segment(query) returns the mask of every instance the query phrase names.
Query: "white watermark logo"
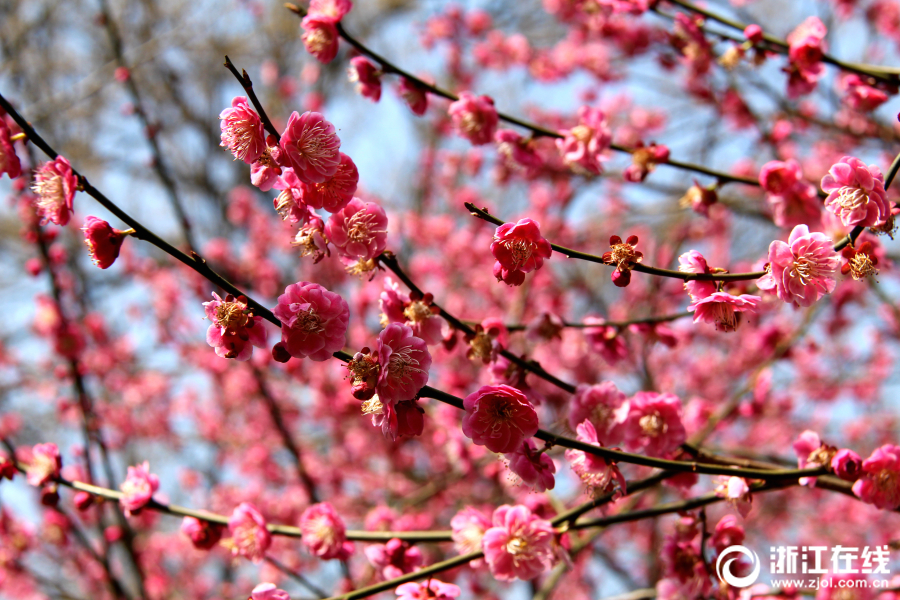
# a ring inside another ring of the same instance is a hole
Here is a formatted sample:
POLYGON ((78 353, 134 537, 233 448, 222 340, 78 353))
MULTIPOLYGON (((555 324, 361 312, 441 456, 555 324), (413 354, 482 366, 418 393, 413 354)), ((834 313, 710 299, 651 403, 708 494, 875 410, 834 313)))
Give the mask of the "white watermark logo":
POLYGON ((716 563, 716 570, 718 577, 732 587, 741 588, 747 587, 753 584, 757 579, 760 573, 760 561, 757 553, 742 545, 733 545, 726 548, 720 553, 716 563), (752 562, 753 568, 751 573, 743 577, 738 577, 731 572, 731 564, 741 557, 737 556, 730 558, 726 558, 733 554, 741 554, 747 556, 752 562))

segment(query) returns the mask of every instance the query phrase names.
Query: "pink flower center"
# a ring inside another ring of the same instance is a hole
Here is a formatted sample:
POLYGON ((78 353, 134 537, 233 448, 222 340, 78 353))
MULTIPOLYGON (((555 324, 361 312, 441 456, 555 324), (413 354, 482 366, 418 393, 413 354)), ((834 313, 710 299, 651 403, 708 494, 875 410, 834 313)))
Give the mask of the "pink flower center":
POLYGON ((716 323, 717 329, 720 324, 725 331, 735 331, 739 323, 738 315, 741 313, 735 311, 733 305, 723 302, 713 304, 712 308, 713 316, 716 323))
POLYGON ((507 239, 500 242, 511 254, 513 261, 513 270, 517 270, 531 258, 534 248, 534 244, 524 239, 507 239))
POLYGON ((121 486, 121 490, 126 497, 132 497, 140 495, 148 495, 151 493, 149 484, 146 480, 126 479, 121 486))
POLYGON ((586 144, 591 140, 593 133, 592 129, 584 125, 579 125, 574 127, 570 130, 570 134, 578 141, 581 143, 586 144))
POLYGON ((48 178, 41 178, 36 181, 31 189, 39 196, 37 203, 40 208, 47 210, 56 210, 65 204, 65 197, 63 181, 61 176, 57 174, 53 174, 48 178))
POLYGON ((362 414, 372 414, 379 415, 383 414, 384 408, 383 404, 376 393, 372 398, 363 402, 361 406, 362 414))
POLYGON ((323 52, 333 44, 333 38, 325 28, 316 28, 308 33, 305 37, 304 40, 310 52, 315 54, 323 52))
POLYGON ((403 311, 404 316, 410 321, 416 323, 420 323, 433 316, 430 306, 421 301, 413 301, 403 311))
POLYGON ((246 525, 237 527, 234 532, 234 545, 244 554, 251 557, 262 555, 262 550, 256 524, 251 525, 246 525))
POLYGON ((485 127, 485 120, 482 114, 477 111, 469 111, 464 114, 460 120, 460 129, 468 134, 475 134, 481 132, 485 127))
POLYGON ((857 210, 869 203, 869 196, 862 188, 847 186, 843 186, 838 193, 838 204, 843 208, 849 211, 857 210))
POLYGON ((484 535, 484 530, 476 524, 469 524, 459 531, 457 535, 457 542, 463 553, 467 553, 477 551, 481 549, 482 539, 484 535))
POLYGON ((330 158, 333 154, 331 149, 332 145, 332 136, 328 135, 326 129, 321 122, 312 126, 304 128, 300 136, 295 145, 297 153, 311 165, 317 167, 321 165, 323 158, 330 158))
POLYGON ((236 159, 244 160, 251 146, 256 138, 254 124, 250 119, 242 118, 228 117, 226 120, 227 126, 223 136, 223 140, 227 146, 233 153, 236 159))
POLYGON ((410 354, 413 350, 411 346, 407 345, 393 351, 389 359, 387 369, 389 376, 398 383, 409 380, 413 374, 424 372, 419 366, 421 363, 410 354))
POLYGON ((639 420, 639 425, 644 433, 650 437, 657 437, 666 433, 668 429, 668 425, 657 412, 651 414, 642 416, 639 420))
POLYGON ((288 219, 290 211, 296 204, 294 197, 290 189, 287 189, 280 192, 275 201, 275 209, 284 221, 288 219))
POLYGON ((308 533, 313 541, 321 543, 329 546, 333 546, 337 539, 336 532, 330 519, 323 515, 307 521, 306 528, 308 533))
POLYGON ((347 235, 350 242, 368 244, 372 241, 376 234, 381 233, 386 233, 386 230, 374 229, 376 216, 377 215, 363 211, 356 213, 350 218, 345 226, 347 231, 347 235))
POLYGON ((324 331, 323 323, 321 317, 315 313, 315 309, 311 307, 307 310, 298 312, 295 320, 291 327, 309 334, 314 334, 324 331))
POLYGON ((816 257, 812 253, 808 253, 796 258, 792 267, 790 273, 793 278, 799 278, 803 286, 808 285, 810 280, 818 278, 822 276, 819 263, 816 257))
POLYGON ((220 327, 227 329, 234 330, 247 325, 248 318, 244 310, 246 307, 243 303, 235 302, 222 302, 216 308, 216 324, 220 327))

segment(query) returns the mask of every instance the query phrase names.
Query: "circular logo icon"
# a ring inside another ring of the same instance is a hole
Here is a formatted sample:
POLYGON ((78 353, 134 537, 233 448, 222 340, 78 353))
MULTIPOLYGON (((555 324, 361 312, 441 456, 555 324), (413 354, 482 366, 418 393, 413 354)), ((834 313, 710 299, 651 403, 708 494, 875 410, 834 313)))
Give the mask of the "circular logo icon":
POLYGON ((760 571, 760 563, 758 555, 753 551, 742 545, 732 545, 723 550, 720 554, 716 562, 716 570, 718 577, 732 587, 741 588, 747 587, 753 584, 758 578, 760 571), (731 558, 726 557, 735 554, 742 554, 746 556, 751 560, 753 566, 752 573, 741 578, 731 573, 731 568, 732 563, 740 558, 740 556, 735 556, 731 558))

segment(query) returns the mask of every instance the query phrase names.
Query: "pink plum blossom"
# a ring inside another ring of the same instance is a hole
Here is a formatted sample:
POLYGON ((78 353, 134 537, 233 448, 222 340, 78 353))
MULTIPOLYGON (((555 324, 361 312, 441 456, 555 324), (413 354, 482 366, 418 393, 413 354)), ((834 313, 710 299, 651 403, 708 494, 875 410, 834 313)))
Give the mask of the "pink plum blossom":
POLYGON ((465 507, 456 514, 450 521, 454 546, 460 554, 467 554, 481 550, 484 533, 491 527, 491 520, 479 510, 471 507, 465 507))
POLYGON ((544 161, 536 151, 531 140, 525 138, 514 131, 505 129, 501 129, 496 131, 495 138, 499 154, 504 157, 509 165, 521 168, 532 169, 538 169, 543 166, 544 161))
MULTIPOLYGON (((706 260, 697 250, 692 250, 679 256, 679 271, 687 273, 710 274, 711 272, 706 260)), ((684 287, 694 302, 695 301, 701 300, 711 295, 717 291, 717 286, 715 281, 691 280, 684 283, 684 287)))
POLYGON ((493 526, 485 532, 482 541, 485 558, 494 577, 501 581, 511 581, 515 579, 530 580, 551 568, 555 562, 555 533, 550 522, 533 515, 527 507, 520 505, 515 506, 503 505, 495 510, 492 521, 493 526))
POLYGON ((852 488, 853 493, 864 502, 875 505, 879 509, 893 510, 900 507, 900 446, 886 444, 874 450, 872 454, 862 463, 862 475, 854 484, 852 488))
POLYGON ((602 171, 602 162, 606 160, 605 152, 609 147, 612 140, 612 135, 604 112, 599 109, 583 106, 578 110, 579 124, 571 129, 559 132, 565 137, 557 140, 556 144, 565 163, 577 173, 587 175, 599 175, 602 171))
POLYGON ((616 386, 613 381, 605 381, 598 384, 590 385, 580 384, 576 387, 576 392, 570 403, 568 418, 569 427, 574 432, 585 420, 589 420, 595 430, 596 435, 604 444, 613 445, 620 442, 621 437, 615 411, 625 403, 626 397, 616 386))
POLYGON ((583 329, 584 335, 591 349, 600 354, 607 363, 613 365, 628 358, 628 350, 623 338, 616 327, 605 325, 606 320, 602 318, 593 316, 586 316, 583 321, 587 325, 594 325, 583 329))
POLYGON ((236 507, 229 518, 228 527, 232 537, 229 545, 234 556, 242 556, 256 563, 260 562, 264 557, 271 543, 271 536, 267 528, 267 521, 252 504, 245 502, 236 507))
POLYGON ((119 487, 123 494, 120 498, 120 504, 126 515, 132 515, 137 513, 151 501, 153 493, 159 489, 159 476, 149 473, 149 463, 146 461, 135 467, 129 466, 127 470, 127 477, 119 487))
POLYGON ((377 392, 382 402, 391 404, 401 401, 412 400, 427 382, 432 360, 426 344, 421 338, 416 337, 410 327, 396 323, 391 323, 379 334, 376 344, 375 354, 381 367, 381 372, 377 386, 377 392))
POLYGON ((266 136, 264 126, 260 117, 250 106, 246 97, 238 96, 232 100, 232 106, 224 110, 219 114, 221 133, 221 146, 229 149, 236 159, 251 164, 258 160, 266 148, 266 136))
POLYGON ((677 396, 668 393, 662 394, 655 392, 638 392, 623 405, 618 412, 624 442, 629 451, 644 451, 647 455, 659 457, 665 456, 677 449, 686 440, 686 431, 681 420, 681 402, 677 396))
POLYGON ((282 324, 281 332, 282 336, 281 347, 291 356, 298 358, 307 358, 319 362, 327 360, 334 353, 343 348, 349 321, 349 305, 339 294, 331 292, 317 283, 299 282, 288 286, 278 299, 278 303, 273 312, 282 324))
POLYGON ((762 188, 767 192, 766 199, 773 211, 773 220, 779 227, 792 227, 797 225, 814 223, 818 220, 821 213, 821 206, 814 186, 803 179, 800 164, 795 160, 791 159, 787 161, 770 161, 763 166, 759 175, 759 181, 762 188))
POLYGON ((281 160, 291 167, 301 182, 313 184, 325 182, 334 176, 341 162, 340 151, 340 140, 336 133, 334 125, 327 121, 321 113, 307 111, 300 116, 295 110, 290 116, 280 141, 284 154, 281 160))
POLYGON ((758 280, 759 289, 774 291, 781 300, 807 308, 824 295, 833 292, 836 282, 833 276, 840 266, 840 255, 833 250, 831 241, 824 233, 810 233, 807 225, 798 225, 791 232, 788 243, 777 240, 770 244, 768 257, 769 265, 767 274, 758 280))
POLYGON ((257 160, 252 163, 251 168, 251 183, 264 192, 268 191, 276 185, 283 172, 283 167, 288 166, 286 154, 274 137, 270 135, 266 139, 266 148, 257 160))
POLYGON ((346 540, 344 523, 331 504, 324 502, 309 506, 301 516, 299 525, 302 532, 302 540, 311 553, 322 559, 347 559, 352 552, 354 545, 346 540))
POLYGON ((733 476, 731 477, 721 476, 715 492, 720 497, 725 498, 726 501, 735 508, 742 517, 746 517, 749 513, 752 507, 752 497, 747 482, 744 478, 733 476))
POLYGON ((788 89, 788 97, 794 98, 808 93, 815 89, 819 77, 824 70, 821 60, 826 49, 826 44, 824 40, 827 34, 827 29, 818 17, 811 16, 793 30, 786 38, 789 45, 788 54, 790 61, 788 89))
POLYGON ((519 477, 525 485, 531 486, 534 491, 541 492, 554 488, 556 467, 552 459, 544 452, 538 451, 534 443, 529 439, 525 439, 520 448, 515 451, 506 454, 505 458, 509 461, 509 469, 519 477))
POLYGON ((78 180, 71 168, 69 161, 64 156, 59 156, 54 160, 44 163, 38 167, 34 174, 34 182, 31 188, 36 195, 35 206, 43 224, 48 221, 60 226, 67 225, 72 212, 74 195, 78 187, 78 180))
POLYGON ((254 346, 261 348, 265 347, 267 340, 267 332, 262 318, 251 314, 246 298, 242 297, 236 298, 228 294, 224 300, 213 291, 213 301, 203 303, 206 315, 211 323, 207 331, 207 343, 214 348, 218 356, 245 361, 251 357, 254 346))
POLYGON ((841 88, 846 92, 843 101, 852 108, 858 111, 869 112, 874 110, 887 101, 889 97, 887 93, 881 89, 872 85, 859 75, 854 73, 848 73, 843 76, 840 83, 841 88))
POLYGON ((4 119, 0 117, 0 175, 7 174, 10 179, 17 179, 21 174, 21 164, 14 147, 10 134, 10 130, 4 119))
POLYGON ((883 224, 891 214, 891 204, 887 199, 884 187, 884 178, 879 168, 875 165, 866 166, 862 161, 854 157, 846 156, 833 165, 821 183, 823 191, 828 192, 828 196, 825 201, 826 208, 840 218, 842 223, 846 226, 874 227, 883 224))
POLYGON ((352 0, 311 0, 309 4, 308 15, 312 16, 319 20, 335 23, 339 22, 352 8, 352 0))
POLYGON ((477 96, 469 91, 464 91, 459 94, 459 99, 451 104, 449 108, 449 113, 456 131, 459 135, 466 138, 474 145, 483 145, 492 142, 498 125, 498 116, 492 99, 487 96, 477 96))
POLYGON ((412 80, 401 76, 397 89, 399 94, 407 104, 412 112, 417 116, 421 116, 427 111, 428 103, 428 93, 426 89, 422 87, 412 80))
POLYGON ((364 56, 358 56, 351 59, 348 74, 349 81, 356 84, 356 90, 359 94, 376 102, 380 100, 382 89, 380 69, 364 56))
POLYGON ((386 246, 388 220, 384 211, 377 203, 364 201, 354 197, 343 209, 333 214, 327 222, 325 232, 328 239, 332 242, 345 263, 366 262, 372 260, 382 252, 386 246))
POLYGON ((477 391, 467 396, 464 400, 465 415, 462 422, 463 433, 478 445, 486 446, 491 452, 502 453, 512 452, 519 448, 523 441, 538 432, 538 418, 534 408, 521 391, 508 385, 483 386, 477 391))
POLYGON ((381 572, 382 576, 387 580, 393 579, 417 569, 423 563, 423 557, 419 548, 397 538, 393 538, 386 543, 367 546, 364 551, 367 558, 372 565, 381 572))
POLYGON ((550 257, 552 250, 550 243, 540 235, 539 223, 529 218, 524 218, 515 223, 505 223, 497 228, 491 244, 491 251, 496 261, 494 268, 494 276, 512 286, 521 285, 524 281, 524 275, 541 268, 544 260, 550 257))
POLYGON ((279 589, 274 583, 259 583, 252 591, 249 600, 290 600, 290 595, 284 590, 279 589))
POLYGON ((745 532, 744 528, 738 521, 737 517, 732 514, 727 514, 721 518, 715 527, 710 540, 717 553, 721 553, 725 549, 733 545, 742 544, 745 538, 745 532))
POLYGON ((127 233, 113 228, 107 222, 92 216, 87 216, 82 229, 85 236, 85 242, 94 263, 101 269, 107 269, 114 263, 119 254, 121 246, 127 233))
POLYGON ((60 470, 62 465, 61 458, 57 445, 52 443, 42 443, 34 446, 31 451, 31 456, 25 469, 27 482, 32 486, 39 487, 51 482, 60 476, 60 470))
POLYGON ((319 17, 313 14, 309 14, 300 22, 304 31, 301 37, 307 51, 323 64, 328 64, 336 57, 339 45, 339 36, 334 22, 319 17))
POLYGON ((860 456, 853 451, 848 449, 840 449, 835 454, 831 461, 830 465, 836 476, 846 481, 854 482, 859 479, 863 471, 863 461, 860 456))
MULTIPOLYGON (((575 449, 566 449, 565 456, 573 470, 593 494, 607 493, 613 488, 617 487, 617 496, 626 493, 626 482, 618 467, 610 461, 599 456, 575 449)), ((588 419, 577 426, 577 440, 586 444, 602 447, 602 443, 598 438, 597 431, 588 419)))
POLYGON ((380 296, 379 302, 382 324, 401 323, 406 325, 412 329, 414 335, 422 339, 430 346, 441 343, 443 338, 442 327, 442 321, 439 317, 439 311, 432 303, 433 299, 431 295, 411 292, 407 295, 400 291, 398 283, 390 277, 385 277, 384 290, 380 296))
POLYGON ((694 323, 703 322, 715 325, 716 329, 726 332, 736 331, 740 323, 740 314, 745 313, 755 313, 761 301, 761 297, 745 294, 736 296, 726 292, 716 292, 700 300, 695 300, 689 305, 687 310, 694 312, 694 323))
POLYGON ((408 582, 397 587, 396 592, 398 596, 397 600, 451 600, 458 597, 461 593, 461 589, 457 586, 453 584, 443 582, 433 578, 428 578, 425 583, 413 582, 408 582))
POLYGON ((180 527, 180 531, 190 539, 194 547, 200 549, 208 550, 216 546, 219 542, 222 536, 224 529, 221 525, 204 520, 198 519, 194 517, 185 516, 180 527))
POLYGON ((302 183, 303 199, 307 206, 316 209, 321 208, 331 213, 338 212, 347 206, 357 189, 359 179, 359 175, 356 165, 348 155, 340 152, 340 162, 334 176, 322 183, 302 183))

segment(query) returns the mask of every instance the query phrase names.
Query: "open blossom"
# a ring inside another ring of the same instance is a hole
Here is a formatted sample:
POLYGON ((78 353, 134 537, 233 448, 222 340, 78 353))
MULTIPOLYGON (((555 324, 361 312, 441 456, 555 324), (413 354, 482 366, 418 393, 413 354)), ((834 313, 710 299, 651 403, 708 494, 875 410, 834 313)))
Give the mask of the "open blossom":
POLYGON ((537 169, 543 166, 544 162, 542 158, 535 150, 532 140, 525 138, 513 130, 501 129, 496 132, 495 137, 499 154, 505 158, 508 166, 513 167, 537 169))
POLYGON ((282 324, 282 336, 281 347, 291 356, 298 358, 307 358, 319 362, 327 360, 333 353, 342 349, 349 321, 349 307, 346 301, 338 294, 329 291, 319 284, 306 282, 299 282, 288 286, 278 299, 278 303, 273 312, 282 324))
POLYGON ((509 462, 509 469, 522 480, 524 484, 532 487, 535 492, 542 492, 554 488, 556 467, 552 459, 544 452, 539 451, 530 439, 526 439, 518 449, 504 456, 509 462))
POLYGON ((511 581, 515 579, 530 580, 553 567, 555 560, 554 542, 555 533, 550 522, 533 515, 527 507, 520 505, 514 506, 504 505, 497 508, 493 515, 493 526, 485 532, 482 542, 485 558, 494 577, 501 581, 511 581))
POLYGON ((356 89, 357 93, 377 103, 380 99, 382 90, 381 73, 380 69, 365 57, 361 56, 357 56, 350 60, 350 66, 348 69, 348 77, 351 82, 356 83, 356 89))
POLYGON ((869 84, 866 79, 855 73, 847 73, 841 78, 840 86, 845 92, 843 99, 844 103, 848 105, 855 110, 866 112, 873 111, 887 101, 889 97, 885 91, 869 84))
POLYGON ((271 544, 271 536, 267 528, 266 520, 252 504, 244 502, 234 509, 233 514, 229 517, 228 526, 232 537, 229 545, 234 556, 243 556, 255 563, 260 562, 264 557, 267 550, 271 544))
POLYGON ((32 449, 30 461, 26 468, 26 479, 29 484, 36 487, 42 486, 59 477, 62 464, 59 450, 56 444, 50 443, 36 444, 32 449))
POLYGON ((266 136, 263 123, 256 111, 251 108, 246 97, 238 96, 233 99, 231 107, 224 110, 219 114, 221 133, 221 146, 229 149, 236 159, 251 164, 257 160, 266 149, 266 136))
POLYGON ((99 268, 106 269, 114 263, 119 254, 122 243, 128 233, 112 228, 108 222, 89 215, 85 220, 82 230, 85 236, 85 242, 89 250, 92 259, 99 268))
POLYGON ((852 490, 854 494, 864 502, 872 504, 881 509, 893 510, 900 507, 900 446, 887 444, 875 449, 871 455, 862 463, 862 475, 854 484, 852 490))
POLYGON ((302 532, 302 540, 312 554, 322 559, 346 559, 352 553, 353 543, 346 540, 345 525, 331 504, 327 503, 318 503, 307 508, 301 516, 299 525, 302 532))
POLYGON ((359 178, 358 169, 350 157, 344 153, 340 153, 340 162, 334 176, 321 183, 302 183, 303 199, 307 206, 316 209, 322 208, 331 213, 339 212, 351 201, 357 189, 359 178))
POLYGON ((198 519, 194 517, 185 516, 180 527, 180 531, 190 539, 194 547, 200 549, 208 550, 217 545, 221 539, 224 529, 221 525, 207 521, 198 519))
POLYGON ((267 333, 261 317, 255 316, 249 311, 247 301, 243 296, 235 298, 229 294, 224 300, 213 291, 213 301, 203 303, 207 317, 211 323, 207 331, 207 343, 215 349, 217 356, 245 361, 251 357, 254 346, 261 348, 265 347, 267 340, 267 333))
POLYGON ((744 478, 733 476, 731 477, 721 476, 715 491, 716 495, 720 497, 725 498, 727 502, 735 508, 742 517, 746 517, 752 507, 752 498, 748 484, 744 478))
POLYGON ((569 407, 568 423, 572 431, 577 431, 577 427, 587 419, 594 427, 597 436, 607 445, 613 445, 620 442, 620 434, 615 412, 626 400, 626 396, 620 391, 612 381, 604 381, 599 384, 591 385, 579 384, 569 407))
POLYGON ((335 247, 345 263, 358 261, 363 262, 372 260, 382 252, 386 246, 388 219, 382 207, 373 202, 366 202, 354 197, 343 209, 331 215, 326 225, 326 236, 335 247))
POLYGON ((583 331, 587 342, 592 350, 600 354, 607 363, 614 365, 628 357, 628 350, 623 338, 620 334, 617 327, 605 325, 606 320, 602 318, 593 316, 586 316, 583 322, 592 327, 586 327, 583 331))
POLYGON ((300 257, 312 256, 314 260, 314 264, 320 262, 326 255, 330 255, 330 250, 328 247, 328 241, 324 234, 325 223, 320 217, 313 215, 298 231, 290 245, 299 249, 300 257))
POLYGON ((480 511, 471 507, 465 507, 456 514, 451 520, 452 537, 455 549, 461 554, 466 554, 481 550, 484 533, 491 527, 491 520, 480 511))
POLYGON ((618 287, 627 287, 631 279, 631 271, 637 263, 643 262, 643 254, 635 248, 639 241, 638 236, 634 235, 629 236, 624 242, 618 235, 612 235, 609 242, 611 250, 602 254, 602 259, 605 264, 614 265, 616 268, 611 276, 611 281, 618 287))
POLYGON ((710 540, 717 553, 721 553, 725 549, 733 545, 742 544, 745 538, 745 532, 744 528, 738 521, 737 517, 732 514, 727 514, 720 519, 715 528, 710 540))
MULTIPOLYGON (((798 458, 798 468, 802 469, 807 468, 815 468, 829 465, 836 451, 835 447, 827 445, 821 441, 817 433, 811 430, 804 430, 793 443, 793 448, 798 458)), ((801 485, 815 486, 816 482, 816 477, 803 477, 799 479, 801 485)))
POLYGON ((787 161, 768 161, 760 170, 759 179, 760 185, 766 192, 766 199, 773 211, 773 220, 779 227, 791 227, 801 224, 815 223, 820 217, 821 208, 815 187, 803 179, 800 165, 794 158, 787 161))
POLYGON ((761 300, 758 296, 744 294, 736 296, 726 292, 716 292, 702 299, 695 300, 689 305, 687 310, 694 312, 694 323, 701 322, 714 324, 717 330, 728 332, 736 331, 740 322, 740 314, 745 313, 755 313, 761 300))
POLYGON ((4 119, 0 116, 0 176, 5 173, 13 180, 21 175, 21 164, 19 159, 15 152, 13 142, 11 141, 10 130, 4 119))
POLYGON ((149 463, 146 461, 135 467, 128 466, 127 477, 120 486, 123 495, 120 499, 120 504, 126 515, 131 515, 136 513, 150 502, 152 495, 159 487, 159 476, 149 473, 149 463))
POLYGON ((390 323, 403 323, 412 329, 414 335, 424 340, 427 345, 435 345, 441 343, 443 338, 442 327, 442 319, 438 318, 439 312, 436 306, 432 304, 434 297, 430 294, 423 294, 416 292, 411 292, 407 295, 401 293, 397 282, 390 277, 385 277, 384 290, 380 296, 379 303, 381 311, 381 321, 384 326, 390 323))
POLYGON ((381 370, 377 386, 377 393, 383 403, 392 403, 413 399, 427 382, 432 359, 424 340, 415 336, 411 328, 397 323, 391 323, 379 334, 375 351, 381 370))
POLYGON ((452 600, 461 594, 461 590, 458 586, 432 578, 428 578, 426 582, 422 583, 416 582, 408 582, 397 587, 396 592, 398 596, 397 600, 452 600))
POLYGON ((406 573, 412 572, 423 563, 423 557, 419 548, 394 537, 385 544, 378 544, 367 546, 364 551, 367 558, 373 566, 380 570, 383 577, 387 580, 396 578, 406 573))
MULTIPOLYGON (((623 476, 615 464, 601 457, 576 449, 566 449, 565 456, 573 470, 594 493, 605 493, 617 485, 619 494, 626 494, 626 483, 623 476)), ((577 440, 590 445, 601 447, 602 443, 598 438, 597 432, 589 420, 585 421, 577 426, 577 440)))
POLYGON ((873 275, 877 276, 878 272, 877 266, 879 262, 876 249, 870 240, 865 240, 856 247, 852 245, 845 246, 841 252, 841 256, 848 261, 841 266, 841 273, 845 275, 850 275, 855 280, 860 280, 873 275))
POLYGON ((506 385, 485 386, 464 398, 464 408, 466 412, 462 422, 462 432, 476 444, 485 446, 493 452, 502 453, 512 452, 519 448, 523 441, 538 432, 538 418, 534 408, 521 391, 506 385))
POLYGON ((408 78, 401 76, 397 89, 398 93, 407 104, 412 112, 417 116, 421 116, 427 111, 428 103, 428 94, 427 90, 408 78))
POLYGON ((550 243, 540 235, 539 223, 529 218, 524 218, 515 223, 505 223, 497 228, 491 246, 491 251, 496 260, 494 271, 494 276, 510 285, 517 286, 523 284, 525 274, 541 268, 544 260, 550 257, 552 250, 550 243))
POLYGON ((758 280, 759 289, 774 291, 781 300, 804 307, 810 306, 822 296, 833 291, 836 284, 834 276, 840 265, 840 255, 833 250, 832 243, 825 233, 810 233, 806 225, 798 225, 791 232, 788 243, 777 240, 770 244, 768 258, 769 262, 768 273, 758 280))
MULTIPOLYGON (((669 162, 670 151, 668 147, 664 145, 658 145, 652 142, 646 148, 642 142, 632 151, 632 164, 626 168, 622 176, 628 181, 636 183, 644 181, 650 172, 655 170, 657 164, 669 162)), ((702 212, 702 206, 705 206, 703 193, 701 191, 699 206, 694 209, 702 212)))
POLYGON ((252 591, 249 600, 290 600, 290 595, 284 590, 279 589, 274 583, 259 583, 252 591))
POLYGON ((828 192, 828 196, 825 201, 826 208, 839 217, 845 226, 873 227, 883 224, 891 214, 891 203, 888 201, 884 187, 884 178, 879 168, 875 165, 866 166, 862 161, 854 157, 846 156, 833 165, 821 183, 823 191, 828 192))
POLYGON ((285 168, 273 187, 281 191, 273 202, 274 208, 281 218, 291 224, 305 224, 316 215, 305 202, 303 184, 291 168, 285 168))
POLYGON ((73 199, 78 186, 78 180, 71 168, 69 161, 62 156, 58 156, 55 160, 44 163, 35 171, 32 189, 37 196, 35 203, 36 210, 44 223, 48 221, 60 226, 66 225, 70 218, 73 207, 73 199))
POLYGON ((339 45, 339 35, 334 23, 328 20, 324 20, 313 14, 310 14, 303 18, 301 24, 303 29, 302 40, 308 52, 314 56, 320 62, 324 64, 330 63, 336 56, 339 45))
POLYGON ((477 96, 469 91, 464 91, 459 94, 459 100, 452 103, 449 108, 449 113, 457 133, 461 136, 466 138, 474 145, 483 145, 492 142, 499 122, 498 115, 492 99, 487 96, 477 96))
POLYGON ((270 135, 266 139, 266 147, 257 160, 252 163, 251 168, 251 183, 264 192, 271 190, 277 183, 283 171, 282 167, 287 166, 286 161, 286 154, 275 137, 270 135))
POLYGON ((786 39, 789 45, 788 54, 790 62, 788 88, 788 97, 794 98, 808 93, 815 89, 818 79, 824 70, 822 59, 826 46, 824 39, 827 34, 827 29, 818 17, 810 16, 789 34, 786 39))
POLYGON ((352 8, 352 0, 311 0, 309 4, 308 15, 314 16, 318 20, 336 23, 340 21, 352 8))
POLYGON ((686 440, 686 432, 681 419, 681 402, 678 397, 672 394, 662 394, 655 392, 638 392, 619 409, 623 438, 626 445, 631 451, 642 451, 651 456, 662 457, 673 451, 686 440))
MULTIPOLYGON (((691 250, 679 256, 679 271, 687 273, 710 274, 711 272, 706 260, 697 250, 691 250)), ((717 291, 717 286, 715 281, 711 281, 692 280, 684 283, 684 288, 689 294, 693 301, 701 300, 711 295, 717 291)))
POLYGON ((322 114, 308 111, 300 115, 294 110, 279 141, 284 153, 282 161, 292 167, 298 179, 305 183, 323 183, 334 176, 340 164, 340 141, 333 124, 327 121, 322 114))
POLYGON ((599 109, 583 106, 579 110, 579 124, 571 129, 560 132, 564 137, 555 141, 565 163, 577 173, 589 175, 599 175, 602 171, 602 162, 606 160, 604 153, 609 147, 612 140, 612 135, 605 114, 599 109))

